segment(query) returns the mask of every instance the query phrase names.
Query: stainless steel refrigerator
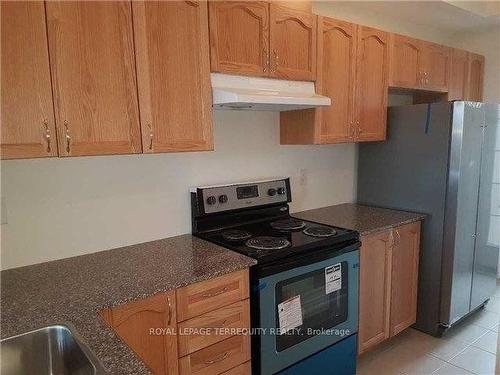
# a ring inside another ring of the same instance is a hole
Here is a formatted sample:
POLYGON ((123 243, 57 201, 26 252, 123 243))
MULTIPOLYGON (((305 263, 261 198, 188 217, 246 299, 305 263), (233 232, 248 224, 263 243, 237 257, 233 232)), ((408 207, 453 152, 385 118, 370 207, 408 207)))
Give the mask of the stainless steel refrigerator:
POLYGON ((495 292, 500 238, 500 105, 469 102, 445 102, 388 108, 388 137, 386 142, 359 144, 357 203, 424 213, 428 215, 423 223, 419 275, 417 319, 415 328, 434 335, 440 335, 443 331, 484 305, 495 292))

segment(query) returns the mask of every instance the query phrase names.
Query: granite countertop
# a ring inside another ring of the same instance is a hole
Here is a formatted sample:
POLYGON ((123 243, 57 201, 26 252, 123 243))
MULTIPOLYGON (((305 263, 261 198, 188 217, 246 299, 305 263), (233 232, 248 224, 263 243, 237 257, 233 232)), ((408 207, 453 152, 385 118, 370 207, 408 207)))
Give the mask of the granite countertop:
POLYGON ((98 315, 99 311, 105 308, 145 298, 152 295, 249 267, 256 264, 255 260, 189 235, 183 235, 161 240, 70 258, 2 271, 1 276, 1 334, 3 338, 33 330, 44 326, 68 322, 74 327, 108 372, 112 374, 146 374, 150 373, 143 363, 112 331, 98 315))
POLYGON ((358 231, 362 235, 368 234, 424 219, 427 215, 412 212, 402 211, 368 206, 350 203, 345 203, 316 209, 293 213, 292 216, 329 225, 341 227, 358 231))

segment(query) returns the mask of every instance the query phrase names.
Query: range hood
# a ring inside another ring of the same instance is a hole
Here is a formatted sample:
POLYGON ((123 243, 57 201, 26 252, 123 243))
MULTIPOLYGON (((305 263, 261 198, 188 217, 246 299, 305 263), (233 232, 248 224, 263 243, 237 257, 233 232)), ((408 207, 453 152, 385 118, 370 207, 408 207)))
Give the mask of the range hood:
POLYGON ((213 104, 213 109, 240 110, 279 111, 287 111, 312 108, 331 105, 331 99, 327 97, 315 94, 314 82, 292 81, 264 78, 247 77, 216 73, 211 73, 213 104))

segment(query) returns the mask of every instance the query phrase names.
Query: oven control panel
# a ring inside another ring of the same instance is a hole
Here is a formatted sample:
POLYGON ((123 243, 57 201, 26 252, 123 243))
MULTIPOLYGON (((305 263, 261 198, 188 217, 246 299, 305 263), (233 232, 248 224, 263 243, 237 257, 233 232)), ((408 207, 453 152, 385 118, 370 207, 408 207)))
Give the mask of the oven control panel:
POLYGON ((199 208, 203 208, 203 213, 207 214, 251 207, 263 206, 271 204, 291 202, 291 198, 289 178, 262 181, 256 182, 242 183, 227 185, 201 187, 191 190, 192 194, 196 194, 196 196, 199 208))

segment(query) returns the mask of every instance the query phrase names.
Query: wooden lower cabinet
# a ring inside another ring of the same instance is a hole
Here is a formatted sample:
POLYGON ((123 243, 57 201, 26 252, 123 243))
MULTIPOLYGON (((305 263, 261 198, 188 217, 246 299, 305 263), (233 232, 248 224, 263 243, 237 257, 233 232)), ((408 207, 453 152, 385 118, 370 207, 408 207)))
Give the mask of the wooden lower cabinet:
POLYGON ((251 364, 249 360, 248 362, 247 362, 236 367, 223 373, 222 375, 250 375, 251 373, 251 364))
POLYGON ((244 300, 218 309, 193 318, 178 324, 179 331, 184 332, 195 332, 191 334, 183 334, 179 336, 178 341, 179 347, 178 349, 180 357, 190 354, 198 350, 231 337, 231 329, 244 329, 250 327, 250 317, 249 304, 244 300), (205 333, 215 329, 218 331, 209 334, 205 333), (195 331, 199 330, 201 334, 195 331))
POLYGON ((146 299, 104 310, 101 315, 117 334, 145 363, 154 374, 166 374, 171 375, 178 374, 177 351, 177 337, 174 332, 176 327, 175 291, 165 292, 146 299), (152 334, 151 329, 162 330, 166 328, 171 332, 160 332, 152 334))
POLYGON ((359 308, 359 332, 358 336, 359 344, 359 354, 387 339, 390 333, 390 322, 389 315, 390 311, 391 267, 392 256, 391 252, 392 236, 390 231, 385 231, 380 233, 365 236, 361 239, 362 245, 360 252, 360 285, 359 308))
POLYGON ((211 375, 251 375, 251 361, 250 336, 236 333, 250 328, 250 317, 248 293, 248 269, 240 271, 236 272, 167 292, 158 294, 143 300, 133 302, 101 311, 100 315, 115 332, 144 362, 153 374, 170 375, 184 374, 211 375))
POLYGON ((418 266, 420 243, 420 221, 370 235, 361 237, 362 245, 360 252, 359 344, 357 349, 360 355, 378 344, 408 328, 416 321, 418 266))
POLYGON ((420 242, 420 222, 416 222, 393 229, 392 265, 391 278, 391 301, 390 322, 391 336, 395 335, 412 325, 416 320, 417 296, 418 270, 420 242))
POLYGON ((205 375, 220 374, 236 366, 249 360, 251 356, 250 341, 250 336, 239 335, 235 336, 203 349, 184 357, 179 360, 179 369, 181 375, 205 375))

